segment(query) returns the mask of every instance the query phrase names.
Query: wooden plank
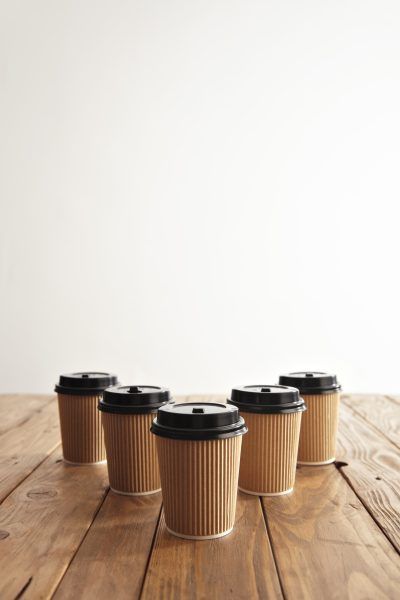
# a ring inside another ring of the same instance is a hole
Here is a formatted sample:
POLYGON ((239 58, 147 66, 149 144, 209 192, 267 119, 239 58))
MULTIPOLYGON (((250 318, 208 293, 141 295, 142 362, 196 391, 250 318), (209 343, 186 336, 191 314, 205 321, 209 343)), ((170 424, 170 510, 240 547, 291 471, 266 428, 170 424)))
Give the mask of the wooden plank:
POLYGON ((65 464, 61 459, 61 453, 58 449, 41 465, 5 500, 0 508, 0 597, 5 599, 19 597, 23 589, 25 598, 50 598, 77 550, 101 503, 107 490, 106 465, 76 466, 65 464))
POLYGON ((12 394, 0 395, 0 436, 8 431, 17 427, 25 422, 35 414, 39 412, 50 402, 55 401, 55 395, 12 394))
POLYGON ((0 437, 0 502, 47 457, 60 443, 60 438, 57 406, 56 402, 50 402, 36 412, 26 421, 13 430, 9 430, 0 437))
POLYGON ((343 403, 366 420, 395 444, 400 449, 400 407, 396 399, 381 395, 366 395, 354 394, 352 395, 344 395, 342 399, 343 403))
POLYGON ((295 490, 291 496, 263 499, 271 541, 285 598, 289 600, 327 598, 331 599, 398 598, 400 579, 400 559, 393 547, 367 512, 339 471, 333 464, 325 467, 298 467, 295 490))
POLYGON ((161 507, 161 493, 140 497, 128 497, 109 492, 93 524, 73 560, 54 597, 55 599, 85 598, 108 599, 114 597, 120 599, 137 598, 140 593, 155 532, 161 507))
POLYGON ((337 457, 339 461, 343 461, 342 473, 364 505, 400 553, 400 525, 398 516, 400 512, 400 456, 396 447, 386 438, 359 416, 346 406, 342 405, 340 419, 337 457))
POLYGON ((144 584, 142 598, 152 600, 156 598, 170 599, 181 598, 206 599, 232 597, 236 599, 263 598, 282 598, 281 590, 269 542, 259 498, 239 493, 235 528, 231 534, 222 539, 198 541, 184 540, 171 536, 166 529, 163 514, 160 521, 144 584))
POLYGON ((394 395, 390 394, 385 397, 387 397, 394 401, 396 404, 400 405, 400 395, 394 395))

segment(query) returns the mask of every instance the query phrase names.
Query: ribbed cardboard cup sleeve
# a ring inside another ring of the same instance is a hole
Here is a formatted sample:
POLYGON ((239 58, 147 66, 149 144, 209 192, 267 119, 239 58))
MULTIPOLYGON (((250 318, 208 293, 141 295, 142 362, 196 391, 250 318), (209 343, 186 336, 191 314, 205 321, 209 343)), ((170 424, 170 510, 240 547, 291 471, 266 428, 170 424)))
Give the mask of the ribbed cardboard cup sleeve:
POLYGON ((107 455, 108 472, 111 489, 122 494, 133 495, 141 495, 153 493, 159 491, 161 487, 155 437, 149 432, 155 413, 135 414, 116 414, 102 411, 102 417, 107 455))
POLYGON ((156 436, 166 525, 170 532, 176 535, 195 539, 220 537, 230 532, 234 525, 236 508, 237 488, 242 436, 237 436, 224 439, 202 440, 180 440, 156 436))
POLYGON ((248 434, 244 437, 241 458, 239 481, 239 488, 243 491, 257 495, 278 495, 290 492, 293 488, 295 479, 297 456, 302 412, 297 412, 273 414, 246 412, 242 414, 248 428, 248 434))
POLYGON ((97 407, 101 395, 82 395, 58 394, 58 402, 63 454, 65 460, 69 462, 79 464, 96 463, 105 461, 106 454, 100 416, 97 407))
POLYGON ((313 395, 307 394, 301 394, 307 406, 307 410, 303 416, 301 427, 298 460, 299 464, 328 464, 335 461, 337 429, 338 431, 338 424, 340 400, 340 392, 316 394, 313 395))

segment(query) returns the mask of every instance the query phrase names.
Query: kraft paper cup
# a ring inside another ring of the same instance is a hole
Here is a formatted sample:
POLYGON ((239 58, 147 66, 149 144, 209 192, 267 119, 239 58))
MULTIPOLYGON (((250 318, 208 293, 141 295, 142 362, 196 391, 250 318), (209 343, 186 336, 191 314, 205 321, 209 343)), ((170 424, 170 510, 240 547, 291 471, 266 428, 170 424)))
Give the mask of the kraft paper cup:
POLYGON ((302 420, 299 445, 298 464, 311 465, 325 465, 335 462, 336 441, 338 425, 340 398, 340 386, 335 375, 319 372, 298 372, 285 375, 280 377, 280 383, 290 384, 298 388, 306 403, 308 409, 302 420))
POLYGON ((119 386, 111 387, 105 390, 103 398, 99 403, 99 408, 101 412, 107 455, 107 462, 110 487, 114 492, 125 495, 145 495, 161 491, 161 484, 159 471, 155 438, 149 431, 158 408, 167 403, 170 399, 169 391, 163 387, 147 386, 119 386))
POLYGON ((80 372, 60 376, 59 381, 55 388, 58 395, 58 402, 63 455, 65 461, 74 464, 100 464, 105 462, 106 456, 101 420, 97 410, 98 403, 102 396, 104 389, 118 381, 116 376, 108 373, 94 372, 80 372))
POLYGON ((166 527, 170 533, 181 538, 202 540, 222 537, 230 533, 234 527, 242 435, 248 430, 235 407, 217 403, 185 403, 167 405, 159 409, 151 431, 156 435, 166 527))
POLYGON ((297 389, 288 386, 266 385, 252 385, 233 389, 228 402, 238 407, 245 419, 249 434, 243 439, 239 479, 239 489, 245 493, 262 496, 274 496, 288 494, 293 490, 295 479, 298 447, 302 415, 306 407, 297 389))

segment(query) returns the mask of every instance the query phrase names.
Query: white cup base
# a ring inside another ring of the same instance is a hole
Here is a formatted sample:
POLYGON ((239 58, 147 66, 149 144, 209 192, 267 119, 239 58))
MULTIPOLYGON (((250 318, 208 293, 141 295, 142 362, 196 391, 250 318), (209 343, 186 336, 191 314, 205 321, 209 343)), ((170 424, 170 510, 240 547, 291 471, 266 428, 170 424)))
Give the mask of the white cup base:
POLYGON ((128 492, 120 491, 115 489, 110 486, 110 490, 117 494, 121 495, 130 496, 140 496, 151 495, 157 493, 161 491, 161 488, 144 492, 128 492))
POLYGON ((335 457, 326 461, 318 462, 296 461, 298 465, 311 466, 316 466, 327 465, 332 463, 336 461, 335 457))
POLYGON ((243 488, 242 489, 239 485, 239 490, 247 494, 248 494, 256 496, 268 497, 273 496, 280 496, 289 494, 293 491, 293 487, 287 490, 280 492, 269 493, 261 492, 250 491, 243 488))
POLYGON ((190 540, 207 540, 220 538, 225 536, 232 532, 233 528, 233 527, 221 533, 216 534, 207 536, 198 536, 188 535, 176 532, 167 527, 165 528, 169 531, 168 532, 177 537, 190 540))
POLYGON ((107 463, 107 461, 106 459, 102 461, 92 462, 76 462, 70 461, 64 458, 63 457, 64 462, 71 465, 78 466, 91 466, 102 465, 107 463))

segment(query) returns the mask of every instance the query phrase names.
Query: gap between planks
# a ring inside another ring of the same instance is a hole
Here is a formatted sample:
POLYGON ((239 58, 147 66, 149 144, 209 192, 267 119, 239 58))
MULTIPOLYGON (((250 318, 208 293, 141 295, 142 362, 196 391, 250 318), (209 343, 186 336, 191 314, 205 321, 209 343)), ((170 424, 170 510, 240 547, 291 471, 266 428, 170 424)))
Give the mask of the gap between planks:
MULTIPOLYGON (((338 461, 336 467, 339 471, 340 475, 346 482, 371 518, 378 526, 380 530, 384 533, 386 540, 388 537, 382 529, 380 525, 368 509, 368 506, 349 480, 342 469, 345 466, 338 461)), ((82 545, 94 523, 96 518, 102 507, 109 493, 106 491, 90 524, 83 536, 76 550, 74 555, 65 569, 64 573, 59 582, 57 589, 69 568, 74 558, 82 545)), ((283 594, 282 577, 279 567, 279 564, 276 559, 275 549, 273 545, 273 538, 271 534, 266 513, 263 508, 262 513, 270 542, 277 573, 281 589, 283 594)), ((377 431, 380 437, 394 445, 392 441, 375 425, 361 415, 345 402, 348 409, 370 428, 377 431)), ((151 549, 148 556, 148 559, 141 586, 141 595, 143 592, 147 570, 150 563, 158 530, 160 526, 160 519, 161 511, 160 511, 156 523, 152 540, 151 549)), ((45 457, 43 461, 36 466, 31 473, 27 474, 23 481, 37 469, 46 459, 45 457)), ((20 593, 27 589, 30 582, 28 581, 20 593)), ((21 486, 22 481, 16 486, 21 486)), ((261 503, 263 502, 259 499, 261 503)))
POLYGON ((0 556, 2 575, 0 582, 1 597, 16 597, 29 585, 29 593, 34 597, 48 598, 53 592, 69 565, 71 558, 81 544, 87 530, 93 522, 108 490, 104 465, 100 465, 95 468, 86 466, 78 467, 62 464, 60 451, 56 450, 8 497, 1 507, 0 516, 0 528, 7 534, 1 541, 3 552, 0 556), (26 581, 30 574, 32 577, 31 581, 26 581))
POLYGON ((96 510, 93 515, 92 521, 91 521, 89 526, 83 536, 80 542, 71 558, 69 562, 66 566, 54 591, 51 597, 53 598, 57 592, 57 591, 61 585, 64 578, 74 559, 81 547, 90 531, 91 528, 107 497, 110 491, 109 486, 105 491, 105 492, 96 510))
POLYGON ((159 522, 142 590, 142 599, 162 598, 166 600, 173 600, 177 598, 217 598, 232 597, 243 599, 259 597, 263 598, 278 599, 283 597, 282 590, 271 549, 270 539, 267 531, 259 497, 247 495, 239 492, 235 527, 232 533, 218 540, 183 540, 170 534, 167 530, 163 513, 159 522))
POLYGON ((400 396, 396 395, 389 394, 385 394, 385 397, 389 398, 391 400, 400 406, 400 396))
POLYGON ((157 518, 150 549, 147 560, 143 575, 142 581, 140 586, 140 590, 138 596, 139 600, 142 598, 145 584, 146 576, 148 570, 156 540, 158 531, 160 526, 163 509, 163 503, 161 502, 159 513, 157 518))
POLYGON ((365 509, 367 513, 379 528, 382 533, 386 538, 392 546, 395 551, 399 554, 399 550, 395 543, 392 540, 390 536, 388 536, 385 530, 382 526, 380 522, 374 514, 369 505, 365 502, 363 498, 357 491, 357 487, 353 484, 349 478, 345 473, 343 469, 344 467, 348 466, 347 463, 343 463, 339 461, 335 462, 335 466, 338 471, 348 485, 352 490, 365 509))
POLYGON ((286 598, 318 598, 328 594, 330 598, 369 597, 369 592, 380 598, 397 598, 396 582, 399 583, 399 558, 386 536, 381 532, 353 491, 334 465, 319 467, 299 467, 295 490, 291 495, 274 498, 262 498, 264 513, 282 587, 286 598))
POLYGON ((344 404, 344 414, 342 408, 338 437, 337 460, 335 464, 341 475, 346 481, 374 521, 396 550, 400 552, 400 533, 399 528, 396 524, 396 516, 400 507, 400 492, 398 480, 400 469, 400 461, 396 445, 348 405, 344 404))
POLYGON ((140 593, 160 513, 161 503, 161 493, 144 496, 123 496, 110 491, 107 496, 91 526, 77 551, 56 591, 54 598, 68 600, 72 597, 85 598, 107 599, 118 593, 118 598, 126 600, 133 597, 138 598, 140 593))
POLYGON ((266 508, 263 502, 261 497, 259 497, 260 506, 263 516, 267 534, 268 536, 272 555, 280 587, 283 600, 287 600, 287 596, 286 596, 281 572, 278 561, 274 541, 271 532, 266 512, 266 508))

